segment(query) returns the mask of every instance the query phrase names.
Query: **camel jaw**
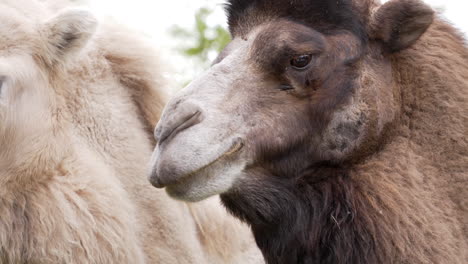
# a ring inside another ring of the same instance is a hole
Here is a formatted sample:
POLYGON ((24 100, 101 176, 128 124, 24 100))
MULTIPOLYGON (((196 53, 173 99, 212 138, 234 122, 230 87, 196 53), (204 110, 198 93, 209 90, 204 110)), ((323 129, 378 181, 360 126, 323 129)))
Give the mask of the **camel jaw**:
POLYGON ((246 162, 239 158, 242 154, 244 143, 240 138, 235 138, 228 146, 226 150, 222 151, 211 160, 207 159, 203 165, 197 165, 187 166, 190 168, 197 168, 176 175, 173 170, 168 176, 160 171, 171 171, 163 168, 171 167, 170 161, 161 157, 165 155, 164 151, 159 151, 157 147, 153 156, 153 164, 155 164, 149 178, 150 183, 157 188, 166 188, 167 193, 171 196, 176 199, 193 202, 202 200, 214 195, 228 191, 232 186, 245 167, 246 162), (164 160, 164 162, 159 161, 164 160))

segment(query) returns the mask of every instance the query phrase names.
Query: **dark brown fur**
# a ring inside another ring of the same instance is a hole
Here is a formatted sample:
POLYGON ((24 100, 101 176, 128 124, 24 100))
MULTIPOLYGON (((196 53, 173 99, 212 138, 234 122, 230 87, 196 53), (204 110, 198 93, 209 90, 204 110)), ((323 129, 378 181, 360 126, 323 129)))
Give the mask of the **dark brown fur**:
POLYGON ((321 1, 299 0, 283 0, 275 1, 273 5, 270 0, 231 0, 227 6, 228 20, 229 27, 233 35, 243 35, 249 32, 254 26, 267 21, 272 18, 287 18, 297 22, 314 25, 314 28, 322 32, 326 32, 340 28, 344 28, 365 39, 365 32, 362 27, 363 19, 367 16, 356 16, 356 13, 367 13, 369 6, 368 1, 362 1, 359 5, 355 4, 348 0, 327 0, 321 1))
POLYGON ((280 177, 261 175, 254 175, 259 181, 249 182, 251 185, 239 192, 235 191, 222 196, 225 204, 234 214, 252 225, 253 231, 259 246, 263 251, 268 263, 384 263, 387 256, 381 254, 377 254, 373 221, 365 211, 366 201, 358 186, 349 177, 347 170, 342 168, 325 166, 321 168, 317 168, 302 177, 293 179, 285 179, 280 177))

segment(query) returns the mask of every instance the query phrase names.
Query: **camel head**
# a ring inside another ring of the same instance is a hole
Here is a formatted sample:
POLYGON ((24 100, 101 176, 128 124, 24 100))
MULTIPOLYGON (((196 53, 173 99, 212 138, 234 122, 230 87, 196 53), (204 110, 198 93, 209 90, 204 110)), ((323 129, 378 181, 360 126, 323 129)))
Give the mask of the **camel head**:
MULTIPOLYGON (((54 15, 47 13, 45 6, 41 2, 17 0, 13 1, 3 1, 0 5, 0 64, 0 143, 2 147, 0 151, 0 167, 2 171, 6 171, 23 163, 32 163, 31 152, 38 157, 42 151, 47 152, 47 148, 40 143, 58 135, 58 120, 61 114, 57 109, 58 100, 56 95, 59 91, 57 87, 61 86, 58 81, 65 64, 78 53, 86 44, 95 31, 96 21, 88 12, 80 10, 66 10, 54 15)), ((0 181, 6 178, 0 177, 0 181)))
POLYGON ((242 189, 265 177, 295 178, 318 166, 350 166, 374 151, 382 142, 400 110, 399 86, 392 77, 391 55, 411 47, 433 22, 433 10, 419 0, 394 0, 381 5, 365 0, 332 0, 328 1, 306 0, 294 1, 284 0, 266 1, 230 0, 227 6, 229 26, 233 39, 214 62, 211 68, 179 93, 169 102, 155 131, 155 136, 158 141, 152 160, 151 183, 157 187, 164 187, 171 196, 182 200, 197 201, 216 194, 227 193, 237 188, 242 189))

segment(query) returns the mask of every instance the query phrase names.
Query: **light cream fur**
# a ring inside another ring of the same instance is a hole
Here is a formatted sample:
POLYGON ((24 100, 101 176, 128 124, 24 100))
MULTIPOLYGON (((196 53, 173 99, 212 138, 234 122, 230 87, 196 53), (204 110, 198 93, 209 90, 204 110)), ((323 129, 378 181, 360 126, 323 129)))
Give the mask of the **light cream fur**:
POLYGON ((192 206, 171 199, 162 191, 152 188, 147 181, 145 171, 153 147, 152 128, 158 120, 165 98, 161 73, 163 69, 150 46, 139 36, 114 25, 99 25, 87 11, 66 10, 56 14, 49 9, 46 2, 15 0, 1 0, 0 8, 0 75, 2 82, 0 99, 0 263, 240 263, 262 263, 263 259, 258 251, 247 227, 228 215, 216 199, 192 206))

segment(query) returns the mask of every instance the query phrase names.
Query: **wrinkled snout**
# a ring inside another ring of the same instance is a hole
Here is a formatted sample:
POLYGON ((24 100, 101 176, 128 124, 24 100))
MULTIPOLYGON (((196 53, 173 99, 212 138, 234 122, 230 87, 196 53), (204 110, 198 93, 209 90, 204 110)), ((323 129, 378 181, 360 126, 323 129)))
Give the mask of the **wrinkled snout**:
POLYGON ((166 106, 160 121, 155 130, 155 137, 158 142, 152 156, 149 180, 156 188, 165 188, 170 195, 184 200, 196 201, 228 190, 236 179, 233 175, 240 175, 247 162, 240 157, 245 153, 244 142, 243 125, 245 116, 237 112, 244 107, 239 99, 243 93, 233 93, 233 89, 239 86, 233 83, 238 81, 239 70, 230 71, 231 65, 238 65, 237 56, 233 59, 224 59, 175 95, 166 106))
POLYGON ((162 117, 160 121, 157 125, 154 134, 155 138, 159 145, 163 144, 166 141, 168 141, 182 131, 201 122, 203 117, 202 113, 200 108, 192 104, 187 103, 185 104, 177 104, 177 108, 172 111, 166 111, 165 116, 162 117))

